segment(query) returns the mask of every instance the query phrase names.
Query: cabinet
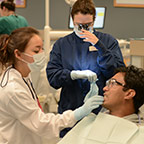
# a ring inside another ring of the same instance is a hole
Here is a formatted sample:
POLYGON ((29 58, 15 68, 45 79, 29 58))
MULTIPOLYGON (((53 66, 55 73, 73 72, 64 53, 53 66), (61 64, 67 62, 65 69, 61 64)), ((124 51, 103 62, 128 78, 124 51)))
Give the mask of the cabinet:
POLYGON ((141 68, 144 68, 144 39, 138 39, 136 40, 130 40, 130 62, 131 64, 141 68))

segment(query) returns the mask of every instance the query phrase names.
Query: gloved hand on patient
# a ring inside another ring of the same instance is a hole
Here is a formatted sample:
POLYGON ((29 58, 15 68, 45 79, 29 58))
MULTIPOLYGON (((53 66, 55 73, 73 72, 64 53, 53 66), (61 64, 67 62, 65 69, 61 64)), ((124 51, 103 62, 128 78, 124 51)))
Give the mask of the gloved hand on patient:
POLYGON ((95 72, 93 72, 90 70, 81 70, 83 71, 77 70, 73 70, 70 74, 70 75, 72 79, 72 80, 79 79, 88 79, 88 81, 93 82, 95 82, 97 80, 97 76, 95 72))
POLYGON ((87 99, 83 105, 74 111, 74 115, 76 120, 79 120, 83 118, 89 114, 90 114, 92 110, 98 108, 100 104, 101 106, 103 103, 103 99, 104 101, 103 96, 96 95, 94 96, 93 96, 87 99))

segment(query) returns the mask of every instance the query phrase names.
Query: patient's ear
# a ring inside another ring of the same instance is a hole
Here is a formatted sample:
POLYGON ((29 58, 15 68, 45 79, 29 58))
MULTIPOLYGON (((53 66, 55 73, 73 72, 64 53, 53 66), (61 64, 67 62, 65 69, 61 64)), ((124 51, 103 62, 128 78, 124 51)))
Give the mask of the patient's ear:
POLYGON ((126 100, 131 99, 136 95, 136 93, 134 89, 128 89, 125 94, 125 99, 128 99, 126 100))

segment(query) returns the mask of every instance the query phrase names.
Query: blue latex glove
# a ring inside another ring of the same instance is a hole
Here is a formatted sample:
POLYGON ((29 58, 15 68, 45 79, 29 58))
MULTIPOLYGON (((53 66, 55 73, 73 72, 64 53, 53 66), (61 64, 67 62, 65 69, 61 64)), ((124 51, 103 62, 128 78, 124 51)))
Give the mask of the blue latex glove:
POLYGON ((98 108, 100 104, 101 105, 102 104, 104 99, 103 100, 103 96, 95 95, 97 96, 94 96, 90 98, 80 107, 74 111, 74 115, 76 120, 79 120, 91 113, 92 110, 98 108))
POLYGON ((79 79, 87 79, 91 82, 95 82, 97 80, 97 76, 95 72, 93 72, 90 70, 84 70, 82 71, 78 70, 74 70, 72 71, 71 71, 70 75, 72 79, 72 80, 79 79))
POLYGON ((95 95, 99 95, 98 94, 99 89, 96 83, 94 82, 93 81, 90 85, 90 90, 85 97, 84 102, 85 102, 91 97, 95 95))

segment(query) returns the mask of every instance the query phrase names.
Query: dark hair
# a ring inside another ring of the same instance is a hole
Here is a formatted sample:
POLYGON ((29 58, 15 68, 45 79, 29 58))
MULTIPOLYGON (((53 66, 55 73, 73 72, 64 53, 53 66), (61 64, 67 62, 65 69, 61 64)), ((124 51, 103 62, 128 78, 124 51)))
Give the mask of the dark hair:
POLYGON ((125 85, 123 89, 125 91, 127 91, 129 89, 134 89, 136 93, 136 94, 133 99, 134 106, 135 110, 135 113, 138 113, 139 112, 139 108, 144 104, 144 69, 140 68, 136 68, 138 67, 131 65, 127 67, 125 67, 117 68, 115 72, 116 73, 120 72, 124 73, 124 77, 125 85))
POLYGON ((2 1, 0 5, 2 10, 4 6, 6 8, 10 11, 14 11, 15 13, 15 3, 13 1, 15 0, 4 0, 6 1, 2 1))
POLYGON ((13 31, 10 35, 4 34, 5 35, 0 35, 0 62, 4 68, 5 67, 8 65, 14 64, 15 63, 15 59, 14 50, 17 49, 21 52, 24 52, 26 48, 28 43, 33 36, 34 34, 39 35, 39 32, 35 29, 31 27, 22 27, 24 28, 20 28, 13 31))
POLYGON ((80 11, 80 13, 85 15, 88 14, 93 15, 93 22, 95 19, 96 12, 94 4, 92 0, 77 0, 74 4, 72 8, 71 15, 73 20, 74 19, 74 15, 79 13, 80 11))

